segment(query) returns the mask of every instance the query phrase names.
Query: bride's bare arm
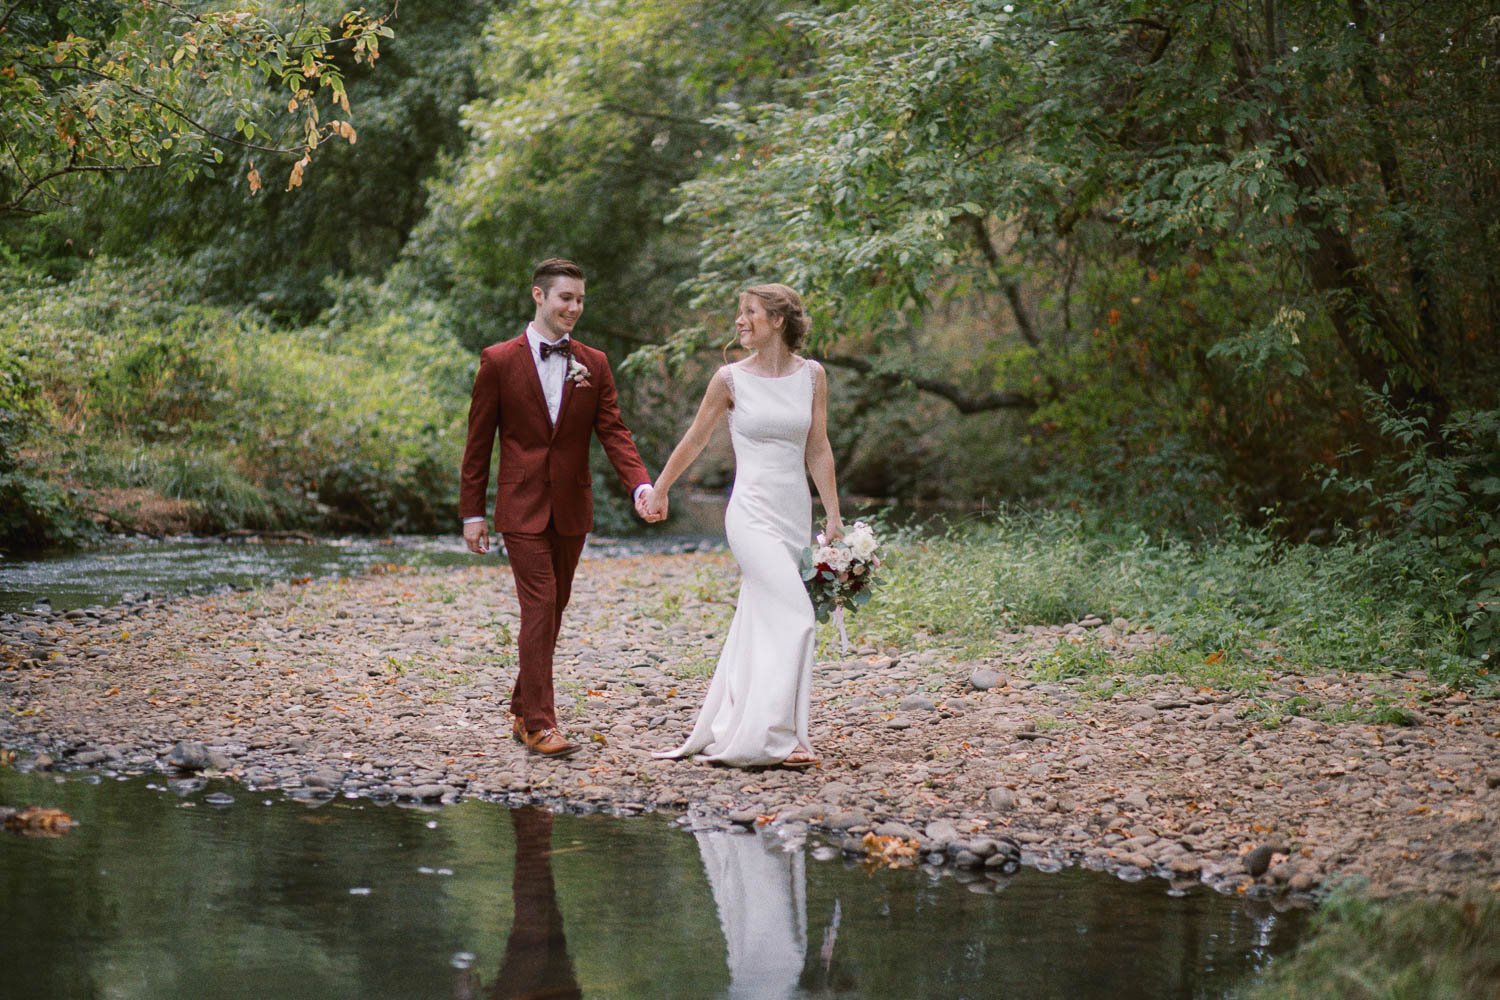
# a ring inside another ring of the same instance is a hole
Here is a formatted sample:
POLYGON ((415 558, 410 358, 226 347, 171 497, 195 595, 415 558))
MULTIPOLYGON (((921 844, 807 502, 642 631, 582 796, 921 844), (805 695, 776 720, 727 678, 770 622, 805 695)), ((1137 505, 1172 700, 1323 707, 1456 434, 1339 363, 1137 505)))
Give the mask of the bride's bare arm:
POLYGON ((653 485, 652 507, 665 513, 670 488, 699 455, 708 442, 716 425, 730 409, 731 397, 723 376, 717 372, 711 379, 694 420, 672 453, 667 463, 653 485))
POLYGON ((806 464, 823 504, 827 519, 827 534, 830 540, 842 536, 843 528, 836 485, 835 462, 827 434, 827 397, 828 393, 826 373, 821 365, 816 365, 812 421, 809 431, 806 449, 806 464))

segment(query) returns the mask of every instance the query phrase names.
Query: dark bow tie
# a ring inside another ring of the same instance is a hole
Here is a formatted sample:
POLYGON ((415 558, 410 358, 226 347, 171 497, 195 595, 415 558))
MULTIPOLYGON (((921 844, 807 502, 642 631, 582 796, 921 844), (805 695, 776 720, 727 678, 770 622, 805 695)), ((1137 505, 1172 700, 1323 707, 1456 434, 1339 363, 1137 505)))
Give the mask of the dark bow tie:
POLYGON ((570 357, 570 339, 564 338, 554 343, 542 342, 539 346, 541 360, 545 361, 554 353, 559 354, 565 357, 570 357))

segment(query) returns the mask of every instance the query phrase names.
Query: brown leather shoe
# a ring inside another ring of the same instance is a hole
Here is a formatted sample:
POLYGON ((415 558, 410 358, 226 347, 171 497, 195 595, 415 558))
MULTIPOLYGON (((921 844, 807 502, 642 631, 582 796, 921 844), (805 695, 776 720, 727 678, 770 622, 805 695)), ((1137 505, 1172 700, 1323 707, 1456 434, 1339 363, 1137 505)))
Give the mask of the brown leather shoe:
POLYGON ((569 742, 564 736, 560 729, 554 727, 536 732, 523 732, 520 737, 527 749, 534 753, 550 758, 559 759, 571 756, 580 749, 579 745, 569 742))

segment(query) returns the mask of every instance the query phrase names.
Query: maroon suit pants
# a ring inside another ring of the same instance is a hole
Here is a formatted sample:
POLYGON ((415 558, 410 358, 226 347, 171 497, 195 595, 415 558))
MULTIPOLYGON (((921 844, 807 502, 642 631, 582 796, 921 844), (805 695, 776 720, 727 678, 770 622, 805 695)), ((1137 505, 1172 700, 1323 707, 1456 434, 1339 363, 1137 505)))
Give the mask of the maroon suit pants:
POLYGON ((526 731, 535 732, 556 726, 553 679, 553 658, 563 614, 570 597, 574 575, 587 535, 563 535, 550 522, 542 533, 502 532, 515 584, 520 609, 519 666, 511 703, 512 713, 522 721, 526 731))

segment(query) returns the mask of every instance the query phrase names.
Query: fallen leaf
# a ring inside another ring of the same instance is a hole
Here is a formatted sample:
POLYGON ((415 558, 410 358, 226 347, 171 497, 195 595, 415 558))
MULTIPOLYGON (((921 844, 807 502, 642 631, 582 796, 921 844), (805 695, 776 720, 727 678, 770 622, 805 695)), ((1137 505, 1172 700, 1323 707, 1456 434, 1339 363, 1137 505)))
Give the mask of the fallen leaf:
POLYGON ((54 808, 30 806, 4 817, 4 829, 28 835, 59 836, 78 824, 68 814, 54 808))

